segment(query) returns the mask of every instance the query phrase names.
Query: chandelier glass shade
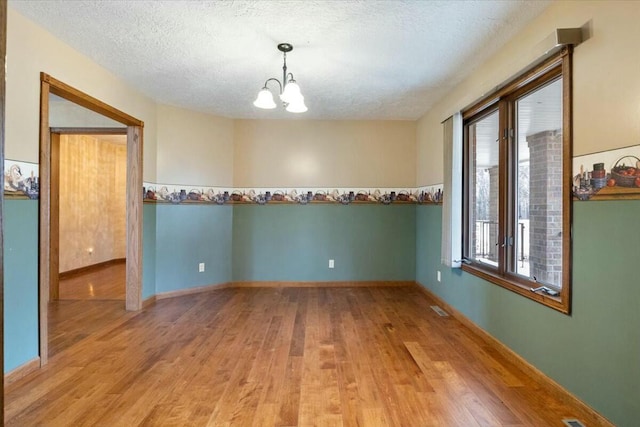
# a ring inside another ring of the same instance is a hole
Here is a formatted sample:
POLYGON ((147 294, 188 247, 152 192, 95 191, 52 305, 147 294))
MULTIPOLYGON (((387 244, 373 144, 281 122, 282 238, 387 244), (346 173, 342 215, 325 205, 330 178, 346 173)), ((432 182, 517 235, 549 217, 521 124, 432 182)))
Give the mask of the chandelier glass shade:
POLYGON ((274 101, 273 96, 270 90, 266 87, 260 90, 256 99, 253 104, 258 108, 267 109, 273 109, 277 107, 274 101))
POLYGON ((276 47, 284 54, 283 65, 283 77, 282 82, 276 78, 270 78, 266 80, 264 86, 259 92, 257 97, 253 104, 255 106, 262 109, 273 109, 277 107, 271 91, 268 86, 269 82, 274 81, 278 84, 279 96, 284 106, 288 112, 297 113, 302 113, 308 110, 304 102, 304 98, 301 93, 300 88, 294 78, 292 73, 287 73, 286 56, 287 52, 293 51, 293 46, 288 43, 281 43, 276 47))

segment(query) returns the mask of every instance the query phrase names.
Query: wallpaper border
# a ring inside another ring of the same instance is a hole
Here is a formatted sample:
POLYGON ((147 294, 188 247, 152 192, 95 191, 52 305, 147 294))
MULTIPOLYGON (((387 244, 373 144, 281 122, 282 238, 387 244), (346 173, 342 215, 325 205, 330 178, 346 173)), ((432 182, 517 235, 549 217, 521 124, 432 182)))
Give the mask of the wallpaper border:
POLYGON ((583 201, 594 200, 640 199, 640 144, 626 147, 573 157, 573 191, 574 199, 583 201))
MULTIPOLYGON (((283 204, 335 203, 344 205, 361 203, 384 204, 401 203, 438 204, 442 202, 442 184, 437 184, 419 187, 370 188, 364 187, 357 188, 341 187, 337 188, 321 187, 278 187, 266 188, 260 187, 250 188, 152 183, 144 181, 141 194, 145 203, 192 204, 213 204, 217 205, 238 204, 283 204)), ((4 194, 8 199, 39 199, 39 164, 5 159, 4 194)))
MULTIPOLYGON (((346 205, 354 203, 393 204, 397 203, 436 204, 442 203, 443 191, 441 183, 417 187, 358 188, 352 187, 263 187, 245 188, 155 183, 144 181, 141 195, 145 203, 195 204, 256 204, 260 205, 284 203, 295 204, 322 203, 334 203, 346 205)), ((640 144, 626 147, 573 157, 572 191, 573 199, 582 201, 595 200, 640 199, 640 144)), ((39 165, 34 163, 5 159, 4 194, 7 199, 39 199, 39 165)))
POLYGON ((346 205, 354 203, 380 203, 386 205, 394 203, 442 203, 442 184, 413 188, 406 187, 398 188, 345 188, 308 187, 237 188, 227 187, 195 187, 184 185, 160 184, 145 182, 143 190, 144 203, 151 203, 194 204, 194 203, 223 205, 228 204, 284 204, 334 203, 346 205))

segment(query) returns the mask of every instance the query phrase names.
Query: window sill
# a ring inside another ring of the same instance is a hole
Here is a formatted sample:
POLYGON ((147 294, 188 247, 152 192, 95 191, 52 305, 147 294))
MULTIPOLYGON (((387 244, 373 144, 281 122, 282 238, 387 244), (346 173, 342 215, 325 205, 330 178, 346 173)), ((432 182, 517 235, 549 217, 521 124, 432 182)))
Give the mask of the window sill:
POLYGON ((523 296, 565 314, 570 314, 570 307, 567 293, 563 292, 558 296, 552 296, 536 292, 532 292, 530 287, 516 281, 503 276, 498 275, 490 271, 478 267, 474 265, 464 264, 460 267, 464 271, 523 296))

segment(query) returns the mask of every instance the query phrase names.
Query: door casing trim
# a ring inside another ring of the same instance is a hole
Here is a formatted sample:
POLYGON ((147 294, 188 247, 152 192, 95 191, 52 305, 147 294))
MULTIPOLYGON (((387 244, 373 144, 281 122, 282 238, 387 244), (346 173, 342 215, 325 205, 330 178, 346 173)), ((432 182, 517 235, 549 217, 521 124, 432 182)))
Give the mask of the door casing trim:
POLYGON ((142 204, 143 170, 143 122, 42 72, 40 78, 41 89, 40 94, 40 144, 39 163, 40 177, 39 216, 39 345, 41 366, 47 363, 48 357, 48 304, 50 295, 51 267, 50 257, 51 245, 51 144, 49 120, 49 95, 53 94, 121 123, 126 126, 127 144, 126 234, 127 238, 126 255, 127 260, 126 271, 126 309, 130 311, 140 310, 142 306, 142 204))

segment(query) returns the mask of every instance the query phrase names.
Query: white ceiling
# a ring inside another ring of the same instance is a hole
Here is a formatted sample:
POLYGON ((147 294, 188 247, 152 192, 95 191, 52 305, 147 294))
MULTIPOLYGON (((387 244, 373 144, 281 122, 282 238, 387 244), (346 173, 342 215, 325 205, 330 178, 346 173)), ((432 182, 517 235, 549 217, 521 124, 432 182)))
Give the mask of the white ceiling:
MULTIPOLYGON (((518 161, 529 161, 529 149, 527 137, 534 134, 544 131, 562 130, 562 79, 557 79, 547 85, 525 95, 516 101, 516 120, 518 151, 518 161)), ((498 165, 499 159, 499 139, 500 135, 497 111, 492 114, 483 118, 477 122, 475 127, 476 135, 476 168, 486 168, 498 165)))
POLYGON ((309 112, 294 116, 311 119, 418 119, 444 95, 549 5, 551 1, 493 0, 438 1, 349 1, 206 1, 198 0, 182 1, 10 0, 9 5, 158 102, 234 118, 293 118, 284 109, 260 110, 251 105, 258 91, 269 77, 282 78, 282 54, 275 48, 278 43, 289 42, 295 47, 286 59, 302 90, 309 112))

